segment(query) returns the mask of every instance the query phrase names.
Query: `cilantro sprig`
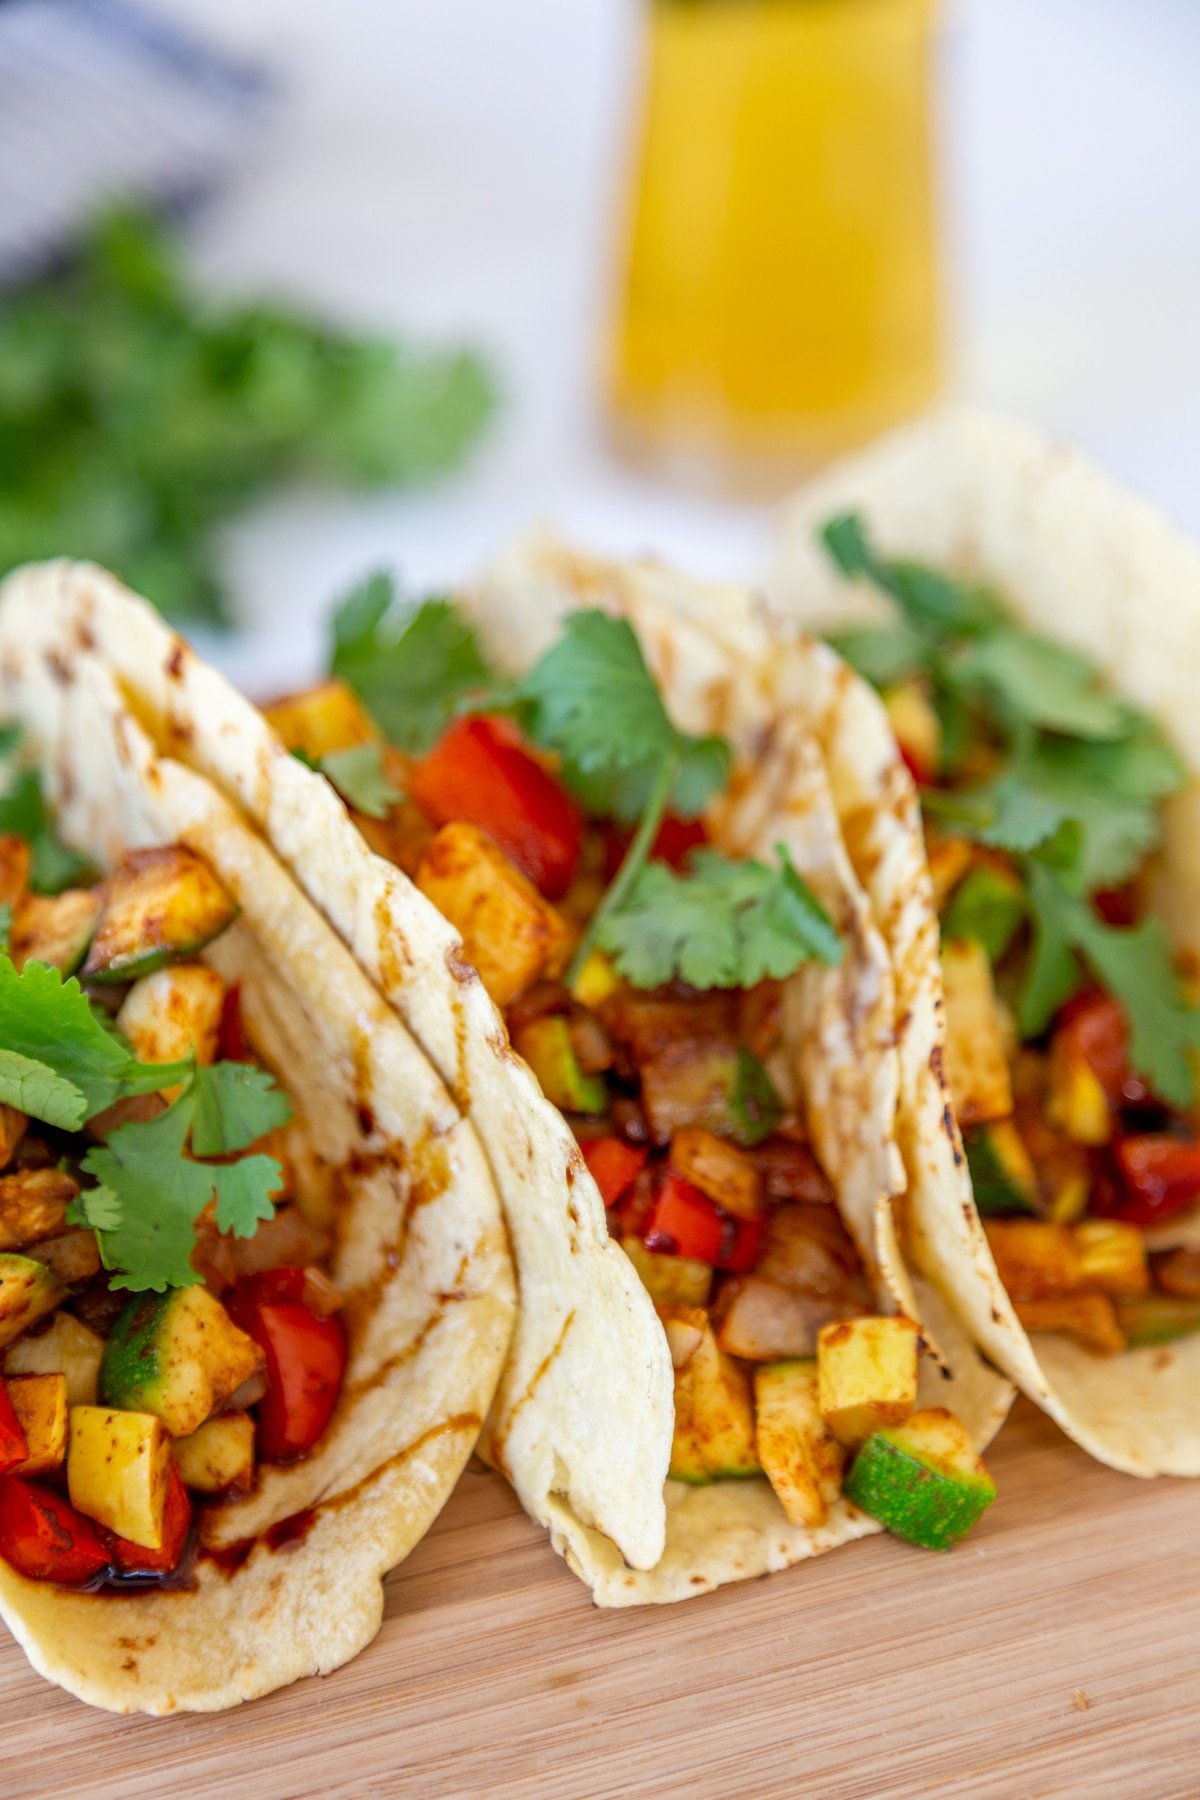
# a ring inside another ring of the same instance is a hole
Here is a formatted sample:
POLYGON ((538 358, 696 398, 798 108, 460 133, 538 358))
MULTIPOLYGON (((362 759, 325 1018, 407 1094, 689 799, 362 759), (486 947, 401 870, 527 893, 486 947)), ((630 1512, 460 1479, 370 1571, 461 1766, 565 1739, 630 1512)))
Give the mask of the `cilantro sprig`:
MULTIPOLYGON (((948 829, 1012 856, 1024 880, 1030 935, 1017 1011, 1024 1036, 1038 1036, 1090 973, 1121 1003, 1130 1023, 1132 1063, 1166 1102, 1183 1107, 1195 1096, 1191 1053, 1200 1043, 1200 1011, 1186 1000, 1163 930, 1153 919, 1132 928, 1111 927, 1089 905, 1090 894, 1126 882, 1161 841, 1160 803, 1183 782, 1185 770, 1152 718, 1112 694, 1089 659, 1014 623, 991 593, 911 561, 885 559, 872 548, 860 519, 850 513, 829 521, 821 535, 837 566, 848 576, 866 578, 897 603, 899 620, 842 634, 833 640, 867 679, 884 688, 918 677, 928 686, 942 725, 941 774, 954 777, 972 740, 988 744, 994 767, 985 779, 922 791, 924 810, 948 829)), ((999 948, 1007 945, 1016 926, 1010 912, 1006 921, 988 920, 999 948)), ((967 902, 960 896, 959 925, 967 902)))

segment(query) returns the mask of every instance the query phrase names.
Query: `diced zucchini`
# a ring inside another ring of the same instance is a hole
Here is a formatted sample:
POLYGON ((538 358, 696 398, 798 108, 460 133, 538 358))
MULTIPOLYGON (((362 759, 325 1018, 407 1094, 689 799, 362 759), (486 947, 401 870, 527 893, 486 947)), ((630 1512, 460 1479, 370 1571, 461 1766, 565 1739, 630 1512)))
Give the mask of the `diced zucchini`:
POLYGON ((102 1404, 148 1412, 160 1418, 173 1438, 190 1435, 247 1380, 263 1366, 262 1353, 251 1338, 233 1323, 223 1306, 202 1286, 134 1297, 119 1316, 108 1339, 101 1364, 99 1388, 102 1404))
POLYGON ((253 1418, 245 1411, 228 1411, 208 1420, 192 1435, 172 1441, 171 1452, 184 1484, 192 1490, 212 1494, 247 1490, 253 1483, 255 1430, 253 1418))
POLYGON ((592 1010, 597 1010, 619 987, 619 978, 610 959, 604 952, 595 949, 589 953, 570 990, 577 1001, 592 1010))
MULTIPOLYGON (((756 1450, 752 1393, 749 1375, 736 1361, 720 1352, 710 1325, 705 1320, 697 1336, 694 1349, 675 1373, 675 1425, 669 1474, 674 1478, 695 1484, 722 1478, 751 1476, 762 1473, 756 1450)), ((704 1315, 696 1313, 677 1322, 683 1327, 694 1327, 694 1320, 704 1315)), ((663 1319, 670 1340, 671 1319, 663 1319)))
MULTIPOLYGON (((199 962, 188 962, 155 971, 134 982, 117 1015, 116 1025, 130 1043, 137 1058, 144 1063, 165 1063, 181 1060, 194 1053, 198 1064, 208 1065, 217 1060, 225 985, 218 972, 199 962)), ((168 1088, 163 1093, 171 1100, 179 1088, 168 1088)))
POLYGON ((1132 1299, 1146 1293, 1151 1285, 1144 1234, 1137 1226, 1114 1220, 1088 1220, 1075 1225, 1073 1233, 1082 1282, 1095 1286, 1116 1299, 1132 1299))
POLYGON ((985 1231, 1001 1279, 1011 1298, 1024 1300, 1056 1297, 1077 1291, 1082 1285, 1080 1262, 1072 1229, 1048 1220, 1018 1219, 986 1219, 985 1231))
POLYGON ((105 1341, 71 1314, 60 1310, 45 1331, 22 1337, 10 1345, 4 1357, 4 1377, 61 1373, 65 1377, 67 1406, 95 1404, 97 1398, 99 1372, 105 1341))
POLYGON ((963 1425, 945 1408, 932 1408, 913 1413, 902 1425, 877 1431, 864 1443, 845 1478, 844 1490, 848 1498, 895 1534, 919 1546, 937 1550, 948 1550, 972 1527, 996 1497, 995 1485, 963 1425))
POLYGON ((1037 1215, 1039 1211, 1037 1176, 1022 1137, 1011 1120, 998 1120, 965 1134, 964 1142, 976 1205, 981 1216, 990 1217, 1017 1214, 1037 1215))
POLYGON ((658 1305, 679 1305, 702 1308, 707 1305, 714 1272, 710 1265, 696 1260, 651 1252, 637 1237, 623 1237, 620 1244, 633 1263, 652 1300, 658 1305))
POLYGON ((826 1522, 830 1506, 841 1491, 844 1450, 829 1431, 819 1407, 816 1360, 804 1359, 767 1364, 754 1371, 757 1450, 764 1470, 790 1523, 815 1529, 826 1522))
POLYGON ((62 1374, 31 1374, 5 1378, 4 1385, 26 1439, 27 1457, 10 1472, 27 1477, 45 1475, 60 1467, 66 1455, 68 1408, 66 1381, 62 1374))
POLYGON ((284 699, 263 709, 266 720, 288 749, 298 750, 315 762, 332 753, 378 740, 379 732, 353 690, 342 680, 331 678, 307 691, 284 699))
POLYGON ((226 928, 237 915, 237 905, 205 863, 180 845, 131 852, 103 886, 103 908, 82 973, 85 979, 100 982, 123 982, 138 978, 176 958, 194 954, 226 928))
POLYGON ((543 1015, 526 1023, 514 1035, 514 1047, 530 1066, 548 1100, 561 1110, 574 1113, 598 1115, 607 1109, 607 1086, 602 1076, 585 1074, 580 1067, 572 1043, 567 1019, 560 1015, 543 1015))
POLYGON ((75 1286, 90 1280, 100 1272, 101 1261, 97 1239, 94 1231, 84 1226, 40 1241, 35 1245, 36 1259, 47 1267, 63 1287, 75 1286))
POLYGON ((1138 1299, 1117 1304, 1117 1314, 1121 1330, 1129 1346, 1134 1347, 1163 1344, 1200 1331, 1200 1299, 1190 1299, 1161 1294, 1149 1294, 1138 1299))
POLYGON ((27 894, 15 910, 10 938, 10 955, 19 970, 28 962, 35 961, 57 968, 66 976, 73 975, 82 963, 91 943, 103 902, 97 889, 70 889, 53 896, 27 894))
POLYGON ((959 1122, 964 1129, 1012 1115, 1013 1095, 1004 1034, 987 953, 981 944, 956 940, 942 943, 942 967, 946 1017, 945 1074, 959 1122))
POLYGON ((493 1001, 502 1009, 537 980, 560 973, 568 953, 570 939, 567 923, 485 833, 469 823, 453 822, 439 830, 420 861, 415 883, 462 936, 464 958, 474 966, 493 1001))
POLYGON ((964 940, 979 943, 993 964, 1000 960, 1026 915, 1025 889, 1016 871, 1000 862, 976 863, 954 892, 943 920, 943 936, 947 941, 964 940))
POLYGON ((670 1160, 672 1168, 730 1214, 748 1220, 757 1219, 765 1208, 762 1181, 756 1165, 743 1150, 703 1128, 686 1127, 674 1133, 671 1141, 670 1160))
POLYGON ((1049 1122, 1080 1144, 1096 1147, 1110 1142, 1113 1128, 1111 1108, 1103 1086, 1086 1059, 1057 1042, 1052 1053, 1050 1086, 1046 1101, 1046 1115, 1049 1122))
POLYGON ((59 1233, 66 1227, 66 1207, 79 1194, 79 1184, 69 1173, 55 1168, 31 1170, 21 1170, 0 1176, 0 1250, 18 1249, 59 1233))
POLYGON ((915 1323, 901 1315, 893 1317, 869 1316, 825 1326, 818 1338, 819 1401, 821 1413, 833 1434, 842 1444, 853 1449, 880 1428, 901 1423, 914 1409, 917 1394, 919 1333, 915 1323))
POLYGON ((884 703, 893 732, 917 779, 923 782, 931 781, 939 768, 941 749, 941 723, 928 692, 920 680, 911 680, 891 689, 884 696, 884 703))
POLYGON ((68 1490, 72 1504, 92 1519, 141 1547, 158 1550, 162 1547, 164 1507, 171 1464, 169 1440, 161 1421, 151 1414, 101 1406, 75 1406, 70 1409, 67 1466, 68 1490))
POLYGON ((1013 1306, 1019 1321, 1026 1331, 1070 1335, 1086 1348, 1102 1355, 1117 1354, 1126 1347, 1126 1341, 1113 1300, 1107 1295, 1093 1290, 1025 1299, 1013 1298, 1013 1306))
POLYGON ((63 1290, 48 1268, 27 1256, 11 1253, 0 1253, 0 1347, 10 1344, 34 1323, 55 1308, 63 1297, 63 1290))
POLYGON ((31 863, 31 849, 26 839, 14 834, 0 834, 0 905, 6 905, 15 910, 27 888, 31 863))

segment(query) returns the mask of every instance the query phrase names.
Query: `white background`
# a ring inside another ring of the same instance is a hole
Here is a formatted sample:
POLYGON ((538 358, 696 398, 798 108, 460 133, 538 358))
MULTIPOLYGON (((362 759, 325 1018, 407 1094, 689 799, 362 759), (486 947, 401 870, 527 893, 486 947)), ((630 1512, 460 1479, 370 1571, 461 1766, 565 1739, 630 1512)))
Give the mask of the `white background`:
MULTIPOLYGON (((637 91, 639 0, 189 0, 156 0, 161 9, 269 62, 282 88, 273 121, 235 184, 196 223, 198 265, 212 283, 297 290, 342 316, 445 339, 468 337, 490 350, 506 391, 500 423, 467 470, 437 491, 365 501, 294 496, 239 526, 229 551, 245 637, 217 651, 234 675, 258 692, 307 676, 322 653, 321 617, 331 595, 365 567, 393 562, 414 585, 454 581, 531 519, 549 519, 593 546, 620 552, 652 547, 703 573, 753 576, 764 560, 769 512, 673 494, 608 461, 597 425, 597 340, 609 301, 615 219, 637 91)), ((953 384, 958 391, 1027 413, 1084 445, 1200 531, 1200 4, 1195 0, 962 0, 949 8, 942 50, 942 138, 948 268, 955 329, 953 384)))

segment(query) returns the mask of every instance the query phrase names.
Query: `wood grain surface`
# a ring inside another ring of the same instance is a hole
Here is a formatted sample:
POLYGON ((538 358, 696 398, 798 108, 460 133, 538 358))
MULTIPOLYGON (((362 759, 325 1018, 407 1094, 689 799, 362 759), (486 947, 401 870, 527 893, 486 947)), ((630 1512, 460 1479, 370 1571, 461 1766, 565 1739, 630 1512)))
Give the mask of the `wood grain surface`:
POLYGON ((112 1717, 84 1707, 35 1677, 11 1638, 0 1641, 0 1796, 68 1796, 89 1800, 245 1795, 251 1800, 301 1800, 305 1796, 435 1796, 811 1795, 823 1800, 909 1800, 915 1796, 1079 1796, 1091 1800, 1193 1800, 1200 1792, 1200 1485, 1139 1482, 1093 1465, 1023 1404, 990 1455, 1002 1496, 964 1547, 940 1558, 879 1537, 786 1573, 669 1608, 599 1613, 493 1475, 469 1471, 435 1529, 388 1582, 386 1623, 374 1644, 347 1668, 226 1714, 159 1720, 112 1717))

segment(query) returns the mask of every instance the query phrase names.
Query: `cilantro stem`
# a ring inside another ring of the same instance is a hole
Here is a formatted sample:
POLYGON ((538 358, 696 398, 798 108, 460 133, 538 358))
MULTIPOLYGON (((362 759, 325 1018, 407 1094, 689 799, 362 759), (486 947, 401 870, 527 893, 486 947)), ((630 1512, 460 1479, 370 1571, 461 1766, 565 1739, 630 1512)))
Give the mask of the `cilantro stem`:
POLYGON ((682 753, 679 745, 674 745, 664 755, 650 791, 644 811, 627 853, 616 876, 590 919, 565 975, 566 985, 573 985, 590 953, 601 925, 607 917, 618 911, 631 891, 648 860, 670 800, 681 767, 682 753))

